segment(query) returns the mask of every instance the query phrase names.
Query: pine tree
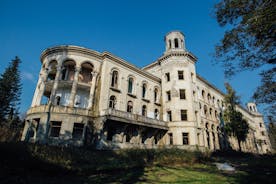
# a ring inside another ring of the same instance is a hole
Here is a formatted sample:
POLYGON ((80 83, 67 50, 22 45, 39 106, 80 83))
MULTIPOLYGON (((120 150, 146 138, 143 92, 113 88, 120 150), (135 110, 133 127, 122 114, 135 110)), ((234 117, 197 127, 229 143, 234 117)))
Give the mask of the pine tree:
POLYGON ((225 98, 226 108, 224 114, 224 121, 226 122, 225 126, 225 130, 227 134, 227 135, 236 137, 238 142, 239 150, 240 152, 241 150, 241 142, 246 140, 247 135, 249 131, 249 126, 246 120, 242 118, 242 114, 238 111, 236 110, 236 106, 239 105, 240 101, 238 95, 237 97, 236 93, 230 85, 231 84, 226 83, 225 85, 227 92, 226 96, 225 94, 225 98))
POLYGON ((14 60, 12 60, 4 72, 0 77, 0 122, 11 122, 15 119, 17 119, 19 107, 18 106, 20 103, 20 97, 21 93, 22 85, 20 81, 20 73, 19 69, 20 59, 16 56, 14 60))

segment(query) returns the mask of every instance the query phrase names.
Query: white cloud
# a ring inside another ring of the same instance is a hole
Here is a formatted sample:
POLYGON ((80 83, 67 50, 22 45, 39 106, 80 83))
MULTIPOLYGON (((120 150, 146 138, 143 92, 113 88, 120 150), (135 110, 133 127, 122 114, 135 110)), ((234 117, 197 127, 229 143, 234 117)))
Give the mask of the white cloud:
POLYGON ((32 73, 24 71, 22 73, 22 78, 23 80, 27 80, 31 81, 35 83, 36 82, 35 77, 32 73))

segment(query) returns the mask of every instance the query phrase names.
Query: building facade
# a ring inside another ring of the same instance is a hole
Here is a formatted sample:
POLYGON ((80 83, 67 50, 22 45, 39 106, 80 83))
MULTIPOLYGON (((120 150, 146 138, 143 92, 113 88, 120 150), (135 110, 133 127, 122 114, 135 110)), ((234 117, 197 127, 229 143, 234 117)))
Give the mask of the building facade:
MULTIPOLYGON (((139 68, 108 52, 101 53, 78 46, 59 46, 47 49, 41 54, 42 67, 30 109, 28 110, 24 129, 22 136, 22 141, 61 145, 74 145, 79 146, 87 144, 92 145, 99 149, 137 148, 177 147, 187 149, 197 148, 214 150, 225 149, 230 146, 234 149, 239 149, 236 139, 232 137, 226 139, 223 130, 224 123, 222 119, 224 104, 224 94, 219 90, 197 74, 195 64, 197 59, 193 54, 186 50, 184 35, 178 31, 172 31, 165 36, 165 51, 162 56, 152 63, 142 68, 139 68)), ((249 124, 250 130, 246 141, 242 143, 242 150, 246 152, 266 153, 271 150, 262 115, 258 112, 255 103, 248 103, 247 109, 241 107, 237 107, 249 124)))

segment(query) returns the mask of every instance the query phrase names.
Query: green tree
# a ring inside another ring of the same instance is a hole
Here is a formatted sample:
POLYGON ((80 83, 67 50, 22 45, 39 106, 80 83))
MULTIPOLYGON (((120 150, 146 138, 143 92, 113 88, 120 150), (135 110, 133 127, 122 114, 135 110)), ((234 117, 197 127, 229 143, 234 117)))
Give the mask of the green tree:
POLYGON ((272 117, 269 117, 268 132, 268 134, 273 151, 274 150, 276 150, 276 125, 272 117))
POLYGON ((226 108, 224 112, 225 129, 227 135, 232 136, 237 138, 239 149, 240 152, 241 150, 241 142, 246 140, 247 135, 249 131, 249 126, 246 120, 244 120, 242 114, 238 111, 236 110, 236 106, 239 105, 240 101, 238 95, 237 97, 236 93, 230 85, 231 84, 226 83, 225 85, 227 92, 227 93, 224 100, 226 104, 226 108))
POLYGON ((22 86, 20 80, 20 74, 19 69, 20 59, 16 56, 14 60, 11 61, 6 69, 0 77, 0 103, 1 101, 0 110, 0 121, 3 122, 14 122, 12 121, 18 119, 18 105, 20 104, 20 100, 21 90, 22 86))
POLYGON ((223 65, 225 69, 225 73, 226 77, 230 77, 238 72, 246 70, 253 70, 261 67, 263 70, 260 74, 262 81, 261 86, 258 88, 253 96, 257 103, 267 105, 267 112, 272 115, 276 116, 276 79, 275 74, 276 70, 275 66, 276 62, 276 48, 275 50, 276 42, 276 30, 275 32, 276 24, 276 0, 222 0, 215 5, 215 16, 220 26, 228 28, 219 44, 216 45, 215 52, 216 63, 219 63, 223 65))

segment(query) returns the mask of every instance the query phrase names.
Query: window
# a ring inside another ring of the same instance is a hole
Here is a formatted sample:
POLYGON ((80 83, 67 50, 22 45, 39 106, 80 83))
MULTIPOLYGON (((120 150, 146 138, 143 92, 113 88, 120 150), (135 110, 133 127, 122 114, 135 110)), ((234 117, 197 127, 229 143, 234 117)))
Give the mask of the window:
POLYGON ((185 90, 184 89, 180 89, 179 91, 180 95, 180 99, 186 99, 185 90))
POLYGON ((171 44, 172 46, 171 41, 171 40, 169 40, 169 49, 171 49, 171 44))
POLYGON ((175 47, 176 48, 180 47, 179 46, 178 39, 176 38, 174 39, 175 47))
POLYGON ((191 81, 194 82, 194 73, 191 72, 191 81))
POLYGON ((209 109, 210 117, 212 116, 212 108, 209 109))
POLYGON ((202 90, 202 99, 205 99, 205 92, 206 91, 202 90))
POLYGON ((217 103, 217 107, 221 106, 220 105, 220 102, 218 98, 217 103))
POLYGON ((56 121, 51 121, 50 126, 50 137, 59 137, 61 126, 62 122, 56 121))
POLYGON ((261 132, 262 136, 265 136, 265 132, 263 131, 261 132))
POLYGON ((207 108, 206 104, 205 106, 204 104, 204 114, 207 115, 207 110, 208 112, 207 108))
POLYGON ((111 86, 111 87, 118 88, 118 71, 113 71, 112 73, 111 86))
POLYGON ((128 101, 127 106, 127 112, 130 112, 130 114, 133 110, 133 102, 132 101, 128 101))
POLYGON ((155 109, 154 113, 154 117, 155 119, 159 119, 159 113, 158 109, 155 109))
POLYGON ((181 120, 183 121, 187 121, 188 117, 187 119, 187 110, 181 110, 181 120))
POLYGON ((173 145, 173 134, 172 133, 168 133, 169 139, 169 144, 172 145, 173 145))
POLYGON ((142 98, 146 98, 146 89, 147 87, 145 83, 142 85, 142 98))
POLYGON ((131 94, 133 93, 133 78, 129 78, 128 81, 128 93, 131 94))
POLYGON ((60 105, 61 97, 60 96, 56 96, 55 99, 55 103, 56 105, 60 105))
POLYGON ((207 98, 209 103, 211 102, 211 96, 208 92, 207 98))
POLYGON ((172 121, 172 112, 171 111, 167 111, 167 121, 172 121))
POLYGON ((189 145, 189 133, 182 133, 183 145, 189 145))
POLYGON ((165 92, 167 93, 167 101, 170 101, 171 99, 171 95, 170 91, 165 92))
POLYGON ((84 125, 83 123, 74 123, 72 137, 75 139, 81 139, 83 135, 84 125))
POLYGON ((158 99, 158 89, 156 87, 154 90, 154 102, 158 102, 157 97, 158 99))
POLYGON ((170 81, 170 73, 167 73, 165 74, 167 82, 170 81))
POLYGON ((178 79, 180 80, 184 80, 184 72, 182 71, 178 71, 178 79))
POLYGON ((259 123, 259 126, 262 127, 262 123, 259 123))
POLYGON ((115 109, 116 99, 117 98, 113 95, 112 95, 109 100, 109 108, 114 109, 115 109))
POLYGON ((142 108, 142 116, 147 116, 147 109, 146 105, 143 105, 142 108))

